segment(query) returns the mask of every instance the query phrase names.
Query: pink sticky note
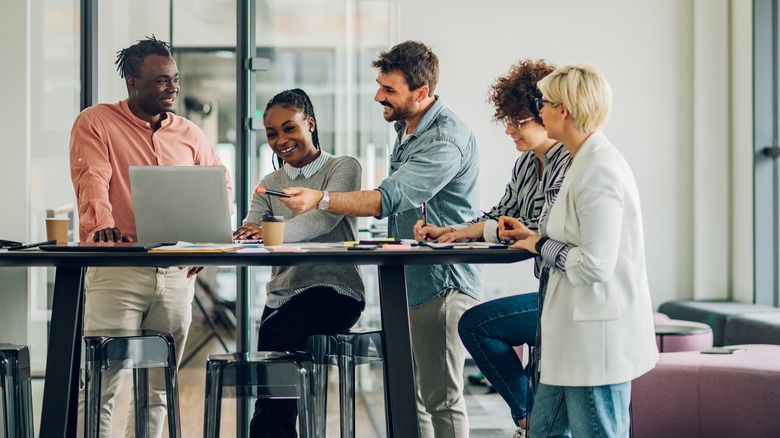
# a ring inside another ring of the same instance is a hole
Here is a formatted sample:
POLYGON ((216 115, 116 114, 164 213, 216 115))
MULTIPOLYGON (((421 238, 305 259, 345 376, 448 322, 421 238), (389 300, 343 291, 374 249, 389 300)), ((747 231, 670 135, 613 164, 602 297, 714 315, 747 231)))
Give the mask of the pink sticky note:
POLYGON ((382 249, 392 251, 399 251, 410 250, 412 249, 411 245, 407 244, 383 244, 381 248, 382 249))

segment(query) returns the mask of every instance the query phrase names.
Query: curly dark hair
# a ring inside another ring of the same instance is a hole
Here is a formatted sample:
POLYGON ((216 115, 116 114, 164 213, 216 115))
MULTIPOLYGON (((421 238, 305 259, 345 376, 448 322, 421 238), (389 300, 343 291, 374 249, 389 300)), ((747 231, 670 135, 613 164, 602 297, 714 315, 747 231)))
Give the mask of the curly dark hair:
MULTIPOLYGON (((310 117, 315 121, 315 126, 312 135, 312 141, 317 150, 321 150, 318 132, 318 125, 314 111, 313 105, 309 97, 306 92, 299 88, 282 91, 276 95, 267 103, 264 114, 268 112, 273 107, 278 105, 285 108, 302 112, 305 117, 310 117)), ((281 157, 277 157, 277 162, 280 168, 283 166, 284 162, 281 157)))
POLYGON ((396 45, 389 50, 381 52, 376 60, 371 63, 372 67, 376 68, 383 74, 398 71, 402 73, 406 81, 410 91, 416 90, 424 85, 428 85, 429 95, 433 97, 439 75, 439 65, 438 58, 429 46, 419 41, 406 41, 396 45))
POLYGON ((534 103, 534 98, 541 98, 542 94, 537 86, 537 82, 554 71, 556 67, 548 64, 543 60, 521 60, 514 64, 506 75, 499 77, 491 87, 487 100, 495 109, 493 120, 500 123, 505 123, 533 117, 537 123, 543 124, 534 103))
POLYGON ((130 76, 134 77, 138 77, 142 63, 147 56, 152 55, 157 55, 167 57, 171 57, 171 47, 169 43, 164 41, 159 40, 153 35, 144 40, 139 40, 136 44, 117 52, 117 58, 115 62, 117 70, 122 78, 130 76))

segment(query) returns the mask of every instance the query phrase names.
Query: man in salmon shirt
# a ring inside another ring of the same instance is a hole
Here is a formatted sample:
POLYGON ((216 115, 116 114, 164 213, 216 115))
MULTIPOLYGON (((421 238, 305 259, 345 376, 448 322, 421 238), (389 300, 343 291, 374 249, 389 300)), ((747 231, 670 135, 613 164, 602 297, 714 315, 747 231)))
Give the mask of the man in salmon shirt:
MULTIPOLYGON (((116 63, 120 76, 125 79, 129 98, 114 104, 99 104, 86 109, 77 117, 72 130, 70 144, 71 175, 77 198, 81 241, 136 241, 136 232, 129 177, 129 165, 165 166, 178 165, 222 165, 203 131, 190 121, 171 112, 179 92, 179 73, 168 44, 152 36, 118 52, 116 63)), ((86 271, 84 329, 147 329, 171 333, 175 340, 177 355, 180 362, 190 324, 195 275, 203 268, 93 267, 86 271)), ((165 386, 162 370, 150 370, 149 417, 151 436, 160 438, 166 417, 165 386)), ((100 437, 111 437, 111 414, 115 396, 121 387, 123 372, 104 373, 101 413, 100 437)), ((79 397, 79 436, 83 436, 84 394, 82 390, 79 397)), ((127 422, 126 437, 134 437, 134 411, 131 405, 127 422)), ((229 173, 225 169, 229 198, 233 196, 229 173)))

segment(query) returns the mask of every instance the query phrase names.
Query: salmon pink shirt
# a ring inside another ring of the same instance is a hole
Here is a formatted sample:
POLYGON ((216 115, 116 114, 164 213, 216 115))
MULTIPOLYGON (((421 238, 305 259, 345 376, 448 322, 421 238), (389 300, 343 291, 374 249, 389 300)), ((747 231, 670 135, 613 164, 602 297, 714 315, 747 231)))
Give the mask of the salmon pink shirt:
MULTIPOLYGON (((71 176, 76 194, 79 216, 81 241, 91 241, 93 232, 107 228, 116 227, 136 242, 137 236, 133 210, 128 166, 222 165, 202 130, 189 120, 169 112, 165 114, 160 127, 155 131, 150 123, 135 116, 129 109, 127 99, 114 104, 99 104, 84 110, 77 118, 73 125, 70 142, 70 154, 71 176)), ((232 206, 233 192, 229 172, 225 169, 229 200, 232 206)))

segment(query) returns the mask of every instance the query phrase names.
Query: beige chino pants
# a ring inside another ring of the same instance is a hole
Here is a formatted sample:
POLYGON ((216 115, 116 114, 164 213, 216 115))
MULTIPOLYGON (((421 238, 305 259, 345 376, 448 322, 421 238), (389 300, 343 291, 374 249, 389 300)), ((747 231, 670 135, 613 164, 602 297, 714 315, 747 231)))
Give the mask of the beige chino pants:
MULTIPOLYGON (((113 329, 144 329, 171 333, 174 337, 178 364, 181 359, 192 317, 192 305, 195 277, 187 278, 188 269, 141 267, 102 267, 98 268, 88 268, 85 279, 85 293, 84 330, 113 329)), ((149 369, 149 413, 151 437, 159 438, 166 427, 166 403, 164 374, 162 369, 149 369)), ((129 370, 103 372, 100 417, 100 437, 111 437, 111 416, 116 396, 121 389, 124 377, 129 370)), ((82 388, 79 394, 78 419, 78 436, 83 438, 85 393, 82 388)), ((135 437, 134 405, 131 399, 125 434, 127 438, 135 437)))
POLYGON ((458 323, 463 313, 479 302, 456 289, 449 288, 421 306, 410 308, 410 322, 417 394, 418 418, 421 438, 465 438, 469 436, 469 424, 463 391, 464 387, 463 376, 466 354, 458 333, 458 323))

